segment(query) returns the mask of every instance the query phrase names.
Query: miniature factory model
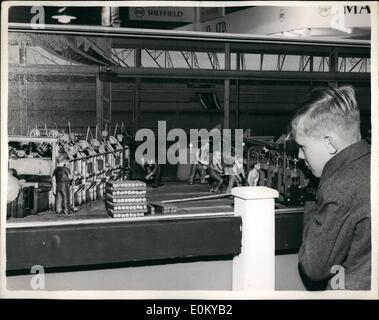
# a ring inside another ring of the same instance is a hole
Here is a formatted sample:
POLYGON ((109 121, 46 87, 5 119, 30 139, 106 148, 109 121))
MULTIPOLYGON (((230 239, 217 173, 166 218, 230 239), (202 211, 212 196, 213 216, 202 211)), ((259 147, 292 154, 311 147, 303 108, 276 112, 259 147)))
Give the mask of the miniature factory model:
MULTIPOLYGON (((247 179, 242 177, 241 185, 252 186, 266 186, 270 188, 275 189, 279 192, 278 206, 300 207, 304 206, 305 202, 314 198, 315 190, 315 186, 305 173, 307 169, 298 165, 299 160, 297 157, 297 147, 293 145, 292 141, 289 142, 285 139, 279 138, 277 142, 273 142, 273 137, 249 137, 245 136, 243 144, 243 169, 245 173, 245 178, 249 172, 247 179), (254 184, 249 182, 249 178, 252 172, 257 175, 254 184), (291 150, 287 150, 288 144, 291 150)), ((162 203, 173 203, 226 198, 232 196, 228 186, 225 193, 220 193, 216 195, 211 195, 196 197, 187 197, 162 201, 162 203)), ((220 184, 220 190, 223 190, 230 181, 230 176, 223 168, 219 174, 220 184)), ((192 170, 189 179, 189 184, 193 185, 194 175, 192 170)), ((209 172, 209 165, 204 165, 204 174, 209 172)), ((206 183, 202 175, 200 175, 200 184, 206 183)), ((213 177, 208 176, 209 183, 212 183, 213 177)))
POLYGON ((50 209, 55 210, 56 180, 51 178, 57 165, 57 158, 63 158, 72 176, 70 184, 69 207, 74 208, 88 202, 103 198, 106 182, 127 179, 130 168, 130 153, 125 137, 126 132, 123 125, 115 128, 113 136, 109 136, 106 128, 101 133, 101 142, 97 138, 99 129, 95 127, 96 133, 94 138, 89 127, 85 139, 80 139, 79 135, 71 132, 71 128, 69 123, 67 133, 64 131, 60 132, 56 129, 48 130, 40 130, 36 128, 29 131, 27 136, 9 136, 9 169, 14 170, 16 176, 22 183, 24 191, 22 195, 23 199, 23 206, 11 214, 12 217, 21 217, 50 209))
MULTIPOLYGON (((105 198, 107 211, 111 217, 131 217, 142 216, 146 214, 171 214, 176 212, 176 207, 169 207, 161 201, 154 203, 148 203, 146 196, 146 186, 145 182, 130 180, 130 141, 126 142, 127 133, 123 125, 116 125, 113 136, 109 134, 106 126, 101 132, 96 126, 94 137, 90 128, 88 128, 85 137, 72 133, 70 123, 67 132, 55 129, 45 130, 32 129, 27 136, 9 136, 9 169, 14 169, 17 177, 22 181, 23 189, 24 207, 11 213, 11 217, 21 217, 50 209, 56 211, 56 190, 57 180, 53 178, 54 171, 58 164, 57 159, 64 159, 65 165, 70 173, 69 190, 69 209, 76 211, 82 204, 92 201, 105 198), (135 192, 142 192, 140 198, 135 192)), ((310 184, 303 171, 298 165, 298 160, 295 152, 288 152, 286 138, 274 143, 273 137, 252 137, 248 133, 244 138, 244 170, 246 175, 259 163, 259 178, 256 185, 269 187, 279 191, 280 195, 279 202, 287 206, 303 206, 305 201, 313 195, 310 184)), ((224 184, 228 184, 229 175, 221 174, 224 184)), ((181 199, 170 199, 181 203, 181 199)), ((189 198, 184 195, 184 202, 189 198)), ((208 198, 213 199, 213 195, 208 198)))
POLYGON ((307 169, 299 165, 299 160, 297 156, 297 147, 291 145, 291 141, 286 140, 281 137, 274 144, 273 139, 254 138, 245 137, 244 141, 245 145, 245 160, 247 171, 252 170, 255 164, 260 164, 258 181, 257 185, 264 186, 275 189, 279 192, 280 196, 278 201, 284 205, 299 206, 303 206, 305 201, 312 198, 315 192, 314 187, 305 173, 307 169))

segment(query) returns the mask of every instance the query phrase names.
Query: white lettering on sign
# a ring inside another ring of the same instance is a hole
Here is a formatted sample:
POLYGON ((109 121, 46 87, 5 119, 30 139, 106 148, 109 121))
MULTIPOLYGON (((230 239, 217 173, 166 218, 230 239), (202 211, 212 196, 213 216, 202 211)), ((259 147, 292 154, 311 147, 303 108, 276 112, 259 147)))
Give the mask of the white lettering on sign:
POLYGON ((181 17, 183 16, 183 12, 181 11, 175 11, 157 10, 147 10, 148 16, 168 17, 181 17))
POLYGON ((195 9, 190 7, 182 7, 184 8, 176 7, 129 7, 129 19, 132 20, 158 21, 179 22, 194 22, 195 18, 195 9))

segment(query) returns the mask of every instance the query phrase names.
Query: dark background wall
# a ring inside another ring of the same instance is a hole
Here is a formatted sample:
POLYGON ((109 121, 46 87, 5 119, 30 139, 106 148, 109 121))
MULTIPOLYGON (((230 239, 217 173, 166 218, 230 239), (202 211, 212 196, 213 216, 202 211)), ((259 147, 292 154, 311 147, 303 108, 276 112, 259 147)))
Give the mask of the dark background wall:
MULTIPOLYGON (((95 78, 69 77, 38 77, 12 76, 9 82, 8 131, 17 134, 26 134, 27 127, 34 127, 43 128, 45 124, 49 128, 66 128, 69 121, 74 132, 85 133, 88 126, 95 127, 96 123, 96 85, 95 78)), ((197 129, 203 128, 210 129, 219 123, 223 123, 223 110, 207 110, 202 107, 197 94, 198 90, 190 87, 186 81, 162 79, 143 79, 141 87, 141 120, 140 127, 156 129, 158 120, 167 120, 167 130, 174 128, 181 128, 187 131, 192 128, 197 129)), ((244 129, 251 128, 254 135, 268 135, 278 137, 285 131, 292 114, 312 87, 326 86, 326 83, 291 83, 287 82, 277 83, 267 81, 258 83, 250 82, 240 82, 240 128, 244 129)), ((135 93, 133 80, 112 84, 112 127, 123 122, 127 127, 132 128, 134 99, 135 93)), ((362 130, 364 135, 371 125, 370 114, 371 91, 369 85, 354 85, 356 90, 358 103, 362 113, 362 130)), ((232 82, 230 103, 231 109, 231 128, 235 127, 236 85, 232 82)), ((224 88, 222 82, 211 84, 223 108, 224 88)))

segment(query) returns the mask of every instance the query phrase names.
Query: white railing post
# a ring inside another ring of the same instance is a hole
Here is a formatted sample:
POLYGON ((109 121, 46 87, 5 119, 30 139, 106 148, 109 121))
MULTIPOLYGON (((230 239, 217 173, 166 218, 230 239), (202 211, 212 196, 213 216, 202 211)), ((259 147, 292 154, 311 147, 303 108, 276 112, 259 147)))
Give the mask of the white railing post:
POLYGON ((275 291, 275 200, 279 195, 278 191, 265 187, 237 187, 232 189, 232 195, 235 196, 234 201, 234 215, 242 217, 242 230, 241 253, 233 258, 233 290, 249 290, 256 291, 260 290, 271 291, 275 291))

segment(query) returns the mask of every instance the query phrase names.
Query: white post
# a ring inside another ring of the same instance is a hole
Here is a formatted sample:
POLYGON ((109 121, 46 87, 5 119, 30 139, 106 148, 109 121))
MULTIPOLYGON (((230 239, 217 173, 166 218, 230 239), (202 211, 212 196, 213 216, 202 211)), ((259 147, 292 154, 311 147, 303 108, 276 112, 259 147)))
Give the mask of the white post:
POLYGON ((265 187, 237 187, 232 189, 232 195, 235 196, 234 201, 234 215, 242 217, 242 230, 241 253, 233 259, 233 282, 232 289, 234 290, 275 291, 275 200, 279 195, 278 191, 265 187))

